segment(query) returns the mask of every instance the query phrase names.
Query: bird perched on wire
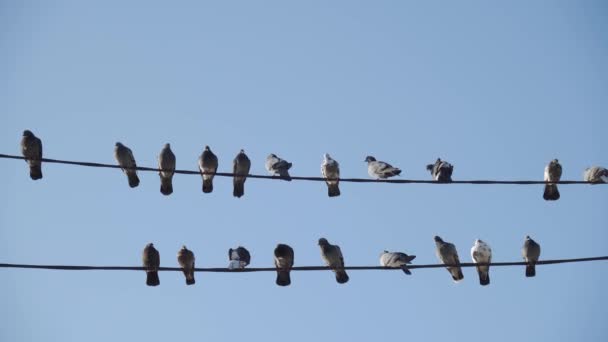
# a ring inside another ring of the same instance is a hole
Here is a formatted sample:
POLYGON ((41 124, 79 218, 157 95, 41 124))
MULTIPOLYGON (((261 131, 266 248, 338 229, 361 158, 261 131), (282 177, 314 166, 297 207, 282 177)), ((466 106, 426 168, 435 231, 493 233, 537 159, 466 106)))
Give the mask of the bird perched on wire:
POLYGON ((380 262, 381 266, 388 267, 400 267, 406 275, 411 275, 411 271, 407 268, 407 264, 411 264, 411 261, 417 257, 414 255, 408 255, 404 253, 398 252, 389 252, 384 250, 380 257, 380 262))
POLYGON ((586 168, 584 173, 583 180, 592 183, 608 183, 608 169, 598 166, 593 166, 595 167, 586 168))
POLYGON ((126 146, 119 142, 117 142, 115 146, 114 155, 115 158, 122 170, 128 177, 129 186, 132 188, 139 186, 140 181, 137 175, 137 170, 135 169, 137 166, 132 151, 126 146))
POLYGON ((30 170, 30 176, 32 180, 37 180, 43 177, 41 168, 42 150, 42 145, 41 140, 37 137, 29 130, 24 130, 23 132, 22 139, 20 145, 22 154, 29 166, 30 170))
MULTIPOLYGON (((557 159, 553 159, 545 168, 544 173, 544 182, 559 182, 562 174, 562 167, 557 159)), ((557 184, 546 184, 544 191, 543 198, 548 201, 557 200, 560 198, 560 194, 558 190, 557 184)))
POLYGON ((244 185, 251 166, 251 162, 242 148, 239 153, 235 158, 233 162, 233 172, 234 176, 233 181, 233 196, 239 198, 244 195, 244 185))
POLYGON ((211 193, 213 190, 213 179, 218 168, 218 159, 216 155, 211 151, 209 146, 205 146, 204 150, 199 158, 198 162, 203 182, 202 185, 202 189, 203 193, 211 193))
POLYGON ((142 258, 143 266, 145 269, 147 278, 145 283, 149 286, 159 286, 160 282, 158 274, 158 269, 160 266, 160 258, 159 253, 154 247, 153 243, 149 243, 144 247, 142 258))
POLYGON ((288 171, 292 166, 293 164, 281 158, 274 154, 270 154, 266 159, 265 165, 266 169, 270 174, 274 176, 278 176, 287 181, 292 181, 288 171))
POLYGON ((340 172, 340 168, 339 164, 336 160, 332 159, 328 153, 324 153, 324 159, 321 165, 321 172, 322 176, 326 179, 326 183, 328 188, 328 196, 333 197, 340 196, 339 182, 340 172))
POLYGON ((342 253, 338 245, 331 245, 326 238, 320 238, 318 241, 318 245, 320 246, 322 259, 325 261, 326 265, 334 271, 337 282, 341 284, 348 282, 349 278, 344 268, 344 261, 342 253))
POLYGON ((452 182, 452 178, 451 178, 453 170, 453 165, 445 161, 443 161, 439 157, 434 164, 428 164, 426 167, 427 170, 430 171, 433 180, 439 182, 452 182))
POLYGON ((402 171, 398 168, 394 167, 388 163, 382 161, 378 161, 372 156, 367 156, 364 161, 368 163, 368 173, 370 177, 377 179, 385 179, 399 175, 402 171))
POLYGON ((185 276, 186 282, 187 285, 191 285, 195 284, 194 272, 195 266, 195 258, 194 253, 190 250, 185 247, 187 246, 182 246, 182 248, 178 251, 177 258, 178 263, 182 269, 185 276))
MULTIPOLYGON (((471 250, 471 256, 474 263, 479 264, 487 264, 491 263, 492 253, 491 247, 485 242, 479 239, 476 239, 471 250)), ((480 284, 484 286, 490 283, 489 271, 490 267, 489 265, 476 265, 476 267, 479 277, 480 284)))
POLYGON ((451 275, 454 281, 457 282, 464 278, 461 267, 457 251, 454 244, 448 242, 444 242, 439 236, 435 236, 434 238, 436 245, 436 254, 440 261, 445 264, 451 266, 446 266, 446 268, 451 275))
POLYGON ((176 160, 175 156, 170 147, 170 143, 166 143, 160 153, 158 157, 158 162, 160 181, 161 183, 160 188, 160 192, 164 195, 170 195, 173 191, 172 180, 176 166, 176 160))
POLYGON ((535 270, 535 266, 538 261, 541 252, 541 248, 539 244, 534 241, 533 239, 528 236, 526 236, 524 244, 522 250, 522 255, 524 259, 528 264, 526 267, 525 273, 526 277, 534 277, 536 273, 535 270))
POLYGON ((228 253, 230 262, 228 268, 232 270, 235 269, 241 269, 246 267, 250 263, 251 257, 249 252, 245 247, 240 246, 235 249, 230 248, 228 253))
POLYGON ((294 261, 294 252, 292 248, 288 245, 284 244, 278 244, 274 251, 274 263, 277 270, 276 284, 280 286, 287 286, 291 284, 290 275, 291 268, 293 267, 294 261))

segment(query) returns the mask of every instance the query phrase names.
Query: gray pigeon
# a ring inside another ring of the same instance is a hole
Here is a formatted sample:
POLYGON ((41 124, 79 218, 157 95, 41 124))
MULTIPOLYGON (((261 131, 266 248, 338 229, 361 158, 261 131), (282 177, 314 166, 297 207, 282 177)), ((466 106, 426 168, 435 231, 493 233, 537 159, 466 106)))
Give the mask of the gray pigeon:
POLYGON ((321 166, 321 172, 323 177, 326 178, 326 182, 328 189, 328 197, 335 197, 340 195, 339 183, 340 171, 339 163, 335 160, 331 158, 329 154, 324 154, 324 159, 321 166))
POLYGON ((458 254, 454 244, 448 242, 444 242, 439 236, 435 236, 434 238, 436 245, 436 252, 437 256, 441 262, 447 265, 459 265, 457 266, 446 266, 446 268, 451 275, 454 281, 457 282, 464 278, 460 265, 458 254))
POLYGON ((140 181, 137 175, 136 167, 137 167, 132 151, 127 147, 118 141, 115 146, 114 156, 119 165, 128 178, 129 186, 133 188, 138 186, 140 181))
POLYGON ((191 285, 195 284, 194 272, 195 266, 195 257, 192 251, 188 250, 186 246, 182 246, 182 247, 178 252, 177 257, 178 263, 182 269, 185 276, 187 285, 191 285))
POLYGON ((524 244, 522 250, 522 255, 524 259, 528 264, 525 272, 526 277, 534 277, 536 273, 535 268, 536 263, 539 259, 541 251, 541 246, 528 236, 526 236, 524 244))
POLYGON ((584 174, 584 181, 585 181, 598 184, 599 183, 608 183, 608 169, 607 169, 603 167, 595 166, 590 168, 586 168, 584 174))
POLYGON ((372 178, 379 179, 385 179, 399 175, 401 172, 401 170, 387 163, 382 161, 378 161, 372 156, 367 156, 365 160, 368 164, 368 173, 372 178))
POLYGON ((30 176, 32 180, 37 180, 42 178, 41 162, 42 156, 42 145, 41 140, 37 137, 29 130, 24 130, 21 142, 21 150, 22 154, 29 166, 30 170, 30 176))
POLYGON ((327 266, 332 269, 335 273, 336 281, 341 284, 348 282, 349 278, 344 268, 344 260, 339 246, 329 244, 328 240, 324 238, 320 238, 318 241, 321 251, 321 255, 327 266))
POLYGON ((278 176, 287 181, 292 181, 288 171, 292 167, 292 163, 288 162, 274 154, 270 154, 267 158, 265 164, 266 169, 270 174, 274 176, 278 176))
POLYGON ((228 253, 230 262, 228 268, 231 269, 241 269, 250 264, 251 257, 249 252, 245 247, 240 246, 235 249, 230 248, 228 253))
POLYGON ((293 249, 289 246, 285 244, 278 244, 274 251, 274 262, 277 272, 276 284, 280 286, 287 286, 291 284, 290 275, 291 268, 293 267, 294 261, 294 253, 293 249))
POLYGON ((389 252, 384 250, 380 257, 380 262, 381 266, 388 267, 401 267, 404 273, 411 276, 411 271, 407 268, 407 264, 411 264, 411 261, 417 257, 414 255, 408 255, 404 253, 398 252, 389 252))
POLYGON ((172 180, 176 166, 176 159, 174 154, 171 150, 169 143, 166 143, 160 153, 158 157, 158 163, 160 179, 161 184, 160 187, 160 192, 165 195, 170 195, 173 191, 172 180))
POLYGON ((160 282, 158 274, 158 269, 160 266, 160 260, 159 253, 154 247, 152 243, 146 245, 143 251, 142 262, 143 260, 143 267, 145 268, 147 277, 146 284, 149 286, 159 286, 160 282))
MULTIPOLYGON (((471 250, 471 256, 474 263, 479 264, 490 264, 492 257, 492 252, 491 248, 488 244, 478 238, 474 243, 474 245, 471 250)), ((476 267, 480 280, 480 284, 484 286, 489 285, 490 281, 489 272, 490 266, 476 265, 476 267)))
POLYGON ((433 180, 439 182, 452 182, 452 178, 451 178, 453 170, 453 165, 445 161, 443 161, 438 157, 434 164, 428 164, 426 167, 427 170, 430 171, 433 180))
POLYGON ((249 159, 242 148, 239 153, 235 158, 233 162, 233 172, 234 176, 233 181, 233 196, 239 198, 244 195, 244 185, 248 174, 249 174, 251 163, 249 159))
POLYGON ((210 150, 209 146, 205 146, 205 148, 198 160, 199 168, 203 180, 202 189, 203 193, 211 193, 213 190, 213 179, 218 168, 218 159, 216 155, 210 150))
MULTIPOLYGON (((545 168, 544 173, 544 182, 559 182, 562 174, 562 167, 559 163, 557 159, 553 159, 545 168)), ((548 201, 558 200, 560 198, 560 194, 558 190, 557 184, 546 184, 544 191, 543 198, 548 201)))

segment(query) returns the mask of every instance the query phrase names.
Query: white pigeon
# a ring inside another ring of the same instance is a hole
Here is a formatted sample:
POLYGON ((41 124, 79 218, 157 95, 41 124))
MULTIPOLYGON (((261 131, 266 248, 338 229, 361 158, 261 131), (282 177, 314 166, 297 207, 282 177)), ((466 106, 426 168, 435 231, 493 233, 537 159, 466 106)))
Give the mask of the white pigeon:
POLYGON ((335 197, 340 195, 339 182, 340 172, 339 163, 331 158, 329 154, 324 154, 324 159, 321 166, 321 173, 324 178, 326 178, 326 182, 328 189, 328 197, 335 197))
POLYGON ((388 267, 401 267, 404 273, 411 275, 411 273, 407 267, 407 264, 411 264, 411 261, 417 257, 414 255, 408 255, 404 253, 398 252, 389 252, 384 250, 380 257, 380 262, 381 266, 388 267))
POLYGON ((593 183, 608 183, 608 169, 598 166, 593 166, 595 167, 586 168, 584 174, 584 181, 590 182, 593 183))
MULTIPOLYGON (((492 253, 491 247, 486 243, 478 238, 471 249, 471 256, 474 263, 487 263, 487 264, 491 263, 492 253)), ((480 284, 484 286, 490 284, 489 270, 490 266, 480 265, 476 265, 477 271, 479 275, 480 284)))

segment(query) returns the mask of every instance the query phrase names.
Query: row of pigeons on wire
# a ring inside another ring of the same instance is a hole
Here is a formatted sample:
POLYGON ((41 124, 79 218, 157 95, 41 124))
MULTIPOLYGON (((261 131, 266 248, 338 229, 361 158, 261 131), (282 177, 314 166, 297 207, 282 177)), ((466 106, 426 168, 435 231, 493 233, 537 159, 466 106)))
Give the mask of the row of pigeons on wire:
MULTIPOLYGON (((345 268, 344 258, 340 246, 331 244, 324 238, 319 238, 318 243, 323 261, 334 272, 337 283, 344 284, 350 280, 345 268)), ((464 279, 457 250, 454 244, 444 241, 440 236, 435 236, 436 254, 439 260, 443 263, 455 282, 459 282, 464 279)), ((294 249, 288 245, 279 243, 274 250, 274 263, 276 270, 276 284, 280 286, 287 286, 291 284, 290 272, 294 264, 294 249)), ((480 284, 485 286, 490 284, 489 265, 492 261, 492 250, 488 243, 477 238, 470 252, 472 259, 476 266, 480 284)), ((160 253, 150 242, 144 248, 142 257, 143 267, 146 272, 146 285, 151 286, 158 286, 160 282, 158 272, 160 265, 160 253)), ((391 252, 384 250, 380 256, 380 265, 384 267, 401 268, 405 274, 412 275, 407 265, 412 263, 416 256, 400 252, 391 252)), ((523 259, 527 263, 525 271, 526 277, 534 277, 536 273, 535 266, 539 259, 541 250, 540 245, 527 235, 522 248, 523 259)), ((177 261, 185 276, 187 286, 195 284, 195 257, 192 251, 183 246, 178 252, 177 261)), ((228 270, 237 270, 245 268, 251 262, 251 253, 244 247, 240 246, 234 249, 230 248, 228 252, 229 261, 228 270)))
MULTIPOLYGON (((21 142, 21 151, 30 168, 30 176, 33 180, 42 179, 42 141, 29 130, 24 130, 21 142)), ((161 185, 160 192, 165 195, 173 193, 172 179, 176 168, 176 158, 168 142, 162 149, 158 157, 158 165, 161 185)), ((138 186, 140 182, 137 173, 137 166, 132 149, 117 141, 114 151, 114 157, 127 177, 129 186, 133 188, 138 186)), ((211 150, 209 146, 205 147, 197 162, 202 176, 202 192, 207 193, 213 192, 213 180, 218 168, 218 158, 211 150)), ((244 186, 252 163, 242 148, 233 161, 233 196, 240 198, 244 195, 245 190, 244 186)), ((340 164, 326 153, 321 165, 321 173, 327 184, 329 197, 335 197, 340 195, 339 183, 340 179, 340 164)), ((545 187, 543 196, 544 200, 558 200, 560 196, 557 185, 551 183, 560 181, 562 173, 562 167, 558 160, 554 159, 545 167, 544 174, 545 187)), ((365 161, 368 165, 368 175, 374 179, 386 179, 400 175, 401 169, 383 161, 378 161, 372 156, 366 156, 365 161)), ((289 172, 293 164, 271 153, 265 162, 265 169, 273 176, 277 176, 287 181, 292 181, 289 172)), ((434 163, 426 166, 434 181, 447 183, 452 181, 453 165, 438 158, 434 163)), ((593 183, 608 183, 608 169, 597 166, 585 169, 583 180, 593 183)))

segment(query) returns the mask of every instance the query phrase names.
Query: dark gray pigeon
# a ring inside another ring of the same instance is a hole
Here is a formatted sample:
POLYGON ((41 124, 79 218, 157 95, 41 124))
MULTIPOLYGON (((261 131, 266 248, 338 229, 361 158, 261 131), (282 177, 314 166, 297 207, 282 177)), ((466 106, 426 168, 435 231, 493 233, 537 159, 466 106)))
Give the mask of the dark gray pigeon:
POLYGON ((292 167, 292 163, 288 162, 274 154, 270 154, 267 158, 265 164, 266 169, 270 174, 274 176, 278 176, 287 181, 292 181, 288 171, 292 167))
POLYGON ((332 245, 324 238, 320 238, 318 241, 321 251, 321 255, 327 266, 332 269, 335 273, 336 281, 341 284, 348 282, 349 278, 344 268, 344 260, 339 245, 332 245))
POLYGON ((339 163, 335 160, 331 158, 329 154, 324 154, 324 159, 321 166, 321 172, 323 177, 326 178, 326 182, 328 189, 328 196, 333 197, 340 196, 339 181, 340 174, 340 170, 339 163))
POLYGON ((193 252, 186 248, 186 246, 182 246, 182 247, 178 252, 177 257, 178 263, 182 269, 185 276, 187 285, 191 285, 195 284, 194 272, 195 266, 195 258, 193 252))
POLYGON ((41 168, 42 150, 42 145, 41 140, 37 137, 29 130, 24 130, 21 142, 21 150, 22 154, 29 166, 30 170, 30 176, 32 180, 37 180, 43 177, 41 168))
POLYGON ((218 159, 216 155, 210 150, 209 146, 205 146, 205 148, 198 160, 199 168, 203 180, 202 189, 203 193, 211 193, 213 190, 213 179, 218 168, 218 159))
POLYGON ((291 268, 293 267, 294 261, 294 253, 293 249, 289 246, 285 244, 278 244, 274 251, 274 262, 277 272, 276 284, 280 286, 287 286, 291 284, 290 275, 291 268))
POLYGON ((404 273, 411 276, 411 271, 408 269, 407 264, 411 264, 411 261, 417 257, 414 255, 408 255, 404 253, 398 252, 389 252, 384 250, 380 257, 380 262, 381 266, 388 267, 401 267, 404 273))
POLYGON ((129 186, 132 188, 139 186, 140 181, 137 175, 136 167, 137 167, 132 151, 127 147, 118 141, 115 146, 114 155, 115 158, 122 170, 128 177, 129 186))
MULTIPOLYGON (((544 182, 559 182, 562 174, 562 167, 559 163, 557 159, 553 159, 545 168, 544 175, 544 182)), ((560 198, 560 194, 558 190, 557 184, 546 184, 544 191, 543 198, 548 201, 558 200, 560 198)))
POLYGON ((526 277, 534 277, 536 273, 535 268, 536 263, 539 259, 541 251, 541 246, 528 236, 526 236, 524 244, 522 250, 522 255, 524 259, 528 264, 525 272, 526 277))
POLYGON ((585 181, 598 184, 599 183, 608 183, 608 169, 604 168, 605 167, 593 166, 595 167, 586 168, 584 174, 584 181, 585 181))
POLYGON ((143 263, 143 267, 145 268, 147 277, 146 282, 147 286, 159 286, 160 282, 158 274, 158 269, 160 266, 160 261, 159 252, 155 249, 153 244, 149 242, 146 246, 143 251, 142 259, 143 263))
POLYGON ((399 175, 401 172, 401 170, 387 163, 382 161, 378 161, 372 156, 367 156, 365 160, 368 164, 368 173, 372 178, 379 179, 385 179, 399 175))
POLYGON ((235 249, 230 248, 228 253, 230 262, 228 268, 231 269, 241 269, 246 267, 250 263, 251 257, 249 251, 245 248, 240 246, 235 249))
POLYGON ((457 282, 464 278, 460 265, 458 254, 454 244, 448 242, 444 242, 439 236, 435 236, 434 238, 436 245, 436 252, 437 256, 441 262, 447 265, 459 265, 457 266, 446 266, 446 268, 451 275, 454 281, 457 282))
POLYGON ((233 196, 239 198, 244 195, 244 185, 251 166, 251 162, 242 148, 239 153, 235 158, 233 162, 233 172, 234 176, 233 181, 233 196))
MULTIPOLYGON (((490 264, 492 257, 492 251, 490 246, 485 242, 479 239, 474 241, 474 245, 471 250, 471 256, 474 263, 479 264, 490 264)), ((480 265, 475 265, 479 276, 480 284, 484 286, 489 285, 490 281, 489 272, 490 266, 480 265)))
POLYGON ((160 192, 165 195, 170 195, 173 191, 172 180, 176 166, 176 159, 174 154, 171 150, 169 143, 166 143, 160 153, 158 159, 158 163, 160 179, 161 184, 160 187, 160 192))
POLYGON ((453 165, 445 161, 443 161, 439 157, 434 164, 428 164, 426 167, 427 170, 430 171, 433 180, 439 182, 452 182, 452 178, 451 178, 453 170, 453 165))

